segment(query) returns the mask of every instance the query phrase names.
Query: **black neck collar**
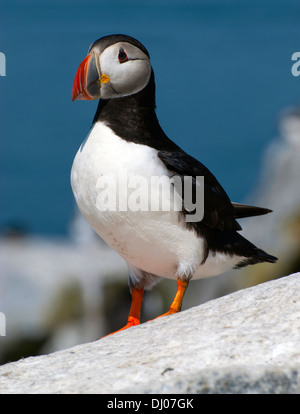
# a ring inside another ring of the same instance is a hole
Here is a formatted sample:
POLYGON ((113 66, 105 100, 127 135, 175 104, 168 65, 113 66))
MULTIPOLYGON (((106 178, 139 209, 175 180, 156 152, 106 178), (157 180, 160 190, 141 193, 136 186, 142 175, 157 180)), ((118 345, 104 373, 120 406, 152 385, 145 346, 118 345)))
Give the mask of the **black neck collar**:
POLYGON ((116 98, 105 100, 100 99, 93 123, 101 121, 103 122, 114 131, 116 135, 127 141, 149 146, 158 150, 174 150, 178 148, 165 134, 159 124, 155 110, 155 83, 153 70, 147 86, 141 91, 133 95, 120 98, 116 98))

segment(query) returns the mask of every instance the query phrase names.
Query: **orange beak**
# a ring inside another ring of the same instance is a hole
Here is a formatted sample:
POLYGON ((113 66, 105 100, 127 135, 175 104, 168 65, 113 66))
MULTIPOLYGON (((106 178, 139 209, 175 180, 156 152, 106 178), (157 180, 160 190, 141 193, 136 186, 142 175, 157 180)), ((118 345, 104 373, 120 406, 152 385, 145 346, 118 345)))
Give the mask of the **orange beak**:
POLYGON ((94 53, 88 55, 80 64, 75 76, 73 83, 72 92, 72 101, 77 100, 92 100, 100 98, 100 82, 99 75, 96 64, 95 57, 94 53))

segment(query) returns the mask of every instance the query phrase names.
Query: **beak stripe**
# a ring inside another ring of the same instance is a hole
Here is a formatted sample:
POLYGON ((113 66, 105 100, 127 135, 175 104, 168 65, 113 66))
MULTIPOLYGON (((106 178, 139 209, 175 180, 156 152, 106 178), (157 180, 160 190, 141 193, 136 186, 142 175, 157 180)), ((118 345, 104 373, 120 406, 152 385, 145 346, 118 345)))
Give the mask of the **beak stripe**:
POLYGON ((86 88, 87 84, 87 77, 89 61, 91 59, 91 55, 89 54, 80 64, 75 76, 72 89, 72 100, 89 100, 93 99, 88 93, 86 88))

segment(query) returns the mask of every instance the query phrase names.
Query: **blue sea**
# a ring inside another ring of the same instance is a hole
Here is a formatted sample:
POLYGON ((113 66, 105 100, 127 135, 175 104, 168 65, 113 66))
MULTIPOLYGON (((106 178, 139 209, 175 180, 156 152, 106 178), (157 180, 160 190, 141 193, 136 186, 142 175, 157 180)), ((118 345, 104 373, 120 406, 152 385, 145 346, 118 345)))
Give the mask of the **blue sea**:
POLYGON ((0 231, 16 226, 38 235, 66 235, 75 210, 69 177, 72 161, 91 124, 98 102, 71 101, 71 92, 74 75, 90 44, 104 34, 123 33, 138 38, 149 50, 156 77, 158 117, 167 135, 189 153, 205 164, 217 177, 233 201, 244 201, 253 190, 259 179, 264 153, 270 142, 276 138, 278 117, 283 109, 300 104, 300 78, 292 75, 292 54, 300 50, 300 0, 109 0, 0 0, 0 51, 6 56, 6 76, 0 76, 0 231))

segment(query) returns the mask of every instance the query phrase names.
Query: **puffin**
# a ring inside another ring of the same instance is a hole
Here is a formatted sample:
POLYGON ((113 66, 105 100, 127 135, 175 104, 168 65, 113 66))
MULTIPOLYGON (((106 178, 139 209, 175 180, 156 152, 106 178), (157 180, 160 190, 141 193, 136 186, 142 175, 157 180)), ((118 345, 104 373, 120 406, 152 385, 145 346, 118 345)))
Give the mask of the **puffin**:
POLYGON ((73 161, 71 172, 71 185, 77 205, 82 215, 98 235, 127 262, 129 273, 129 287, 131 295, 131 305, 126 325, 117 332, 139 324, 144 291, 151 290, 163 277, 177 281, 177 291, 168 311, 161 316, 171 315, 181 310, 183 298, 190 281, 219 275, 233 268, 237 269, 263 262, 275 263, 277 258, 257 247, 240 234, 241 227, 237 220, 247 217, 263 215, 271 212, 271 209, 231 202, 227 194, 214 175, 203 164, 183 150, 166 135, 159 123, 156 113, 155 88, 155 78, 148 51, 140 41, 128 35, 116 34, 102 37, 90 45, 87 55, 79 66, 74 79, 72 90, 72 100, 100 100, 87 137, 81 145, 73 161))

